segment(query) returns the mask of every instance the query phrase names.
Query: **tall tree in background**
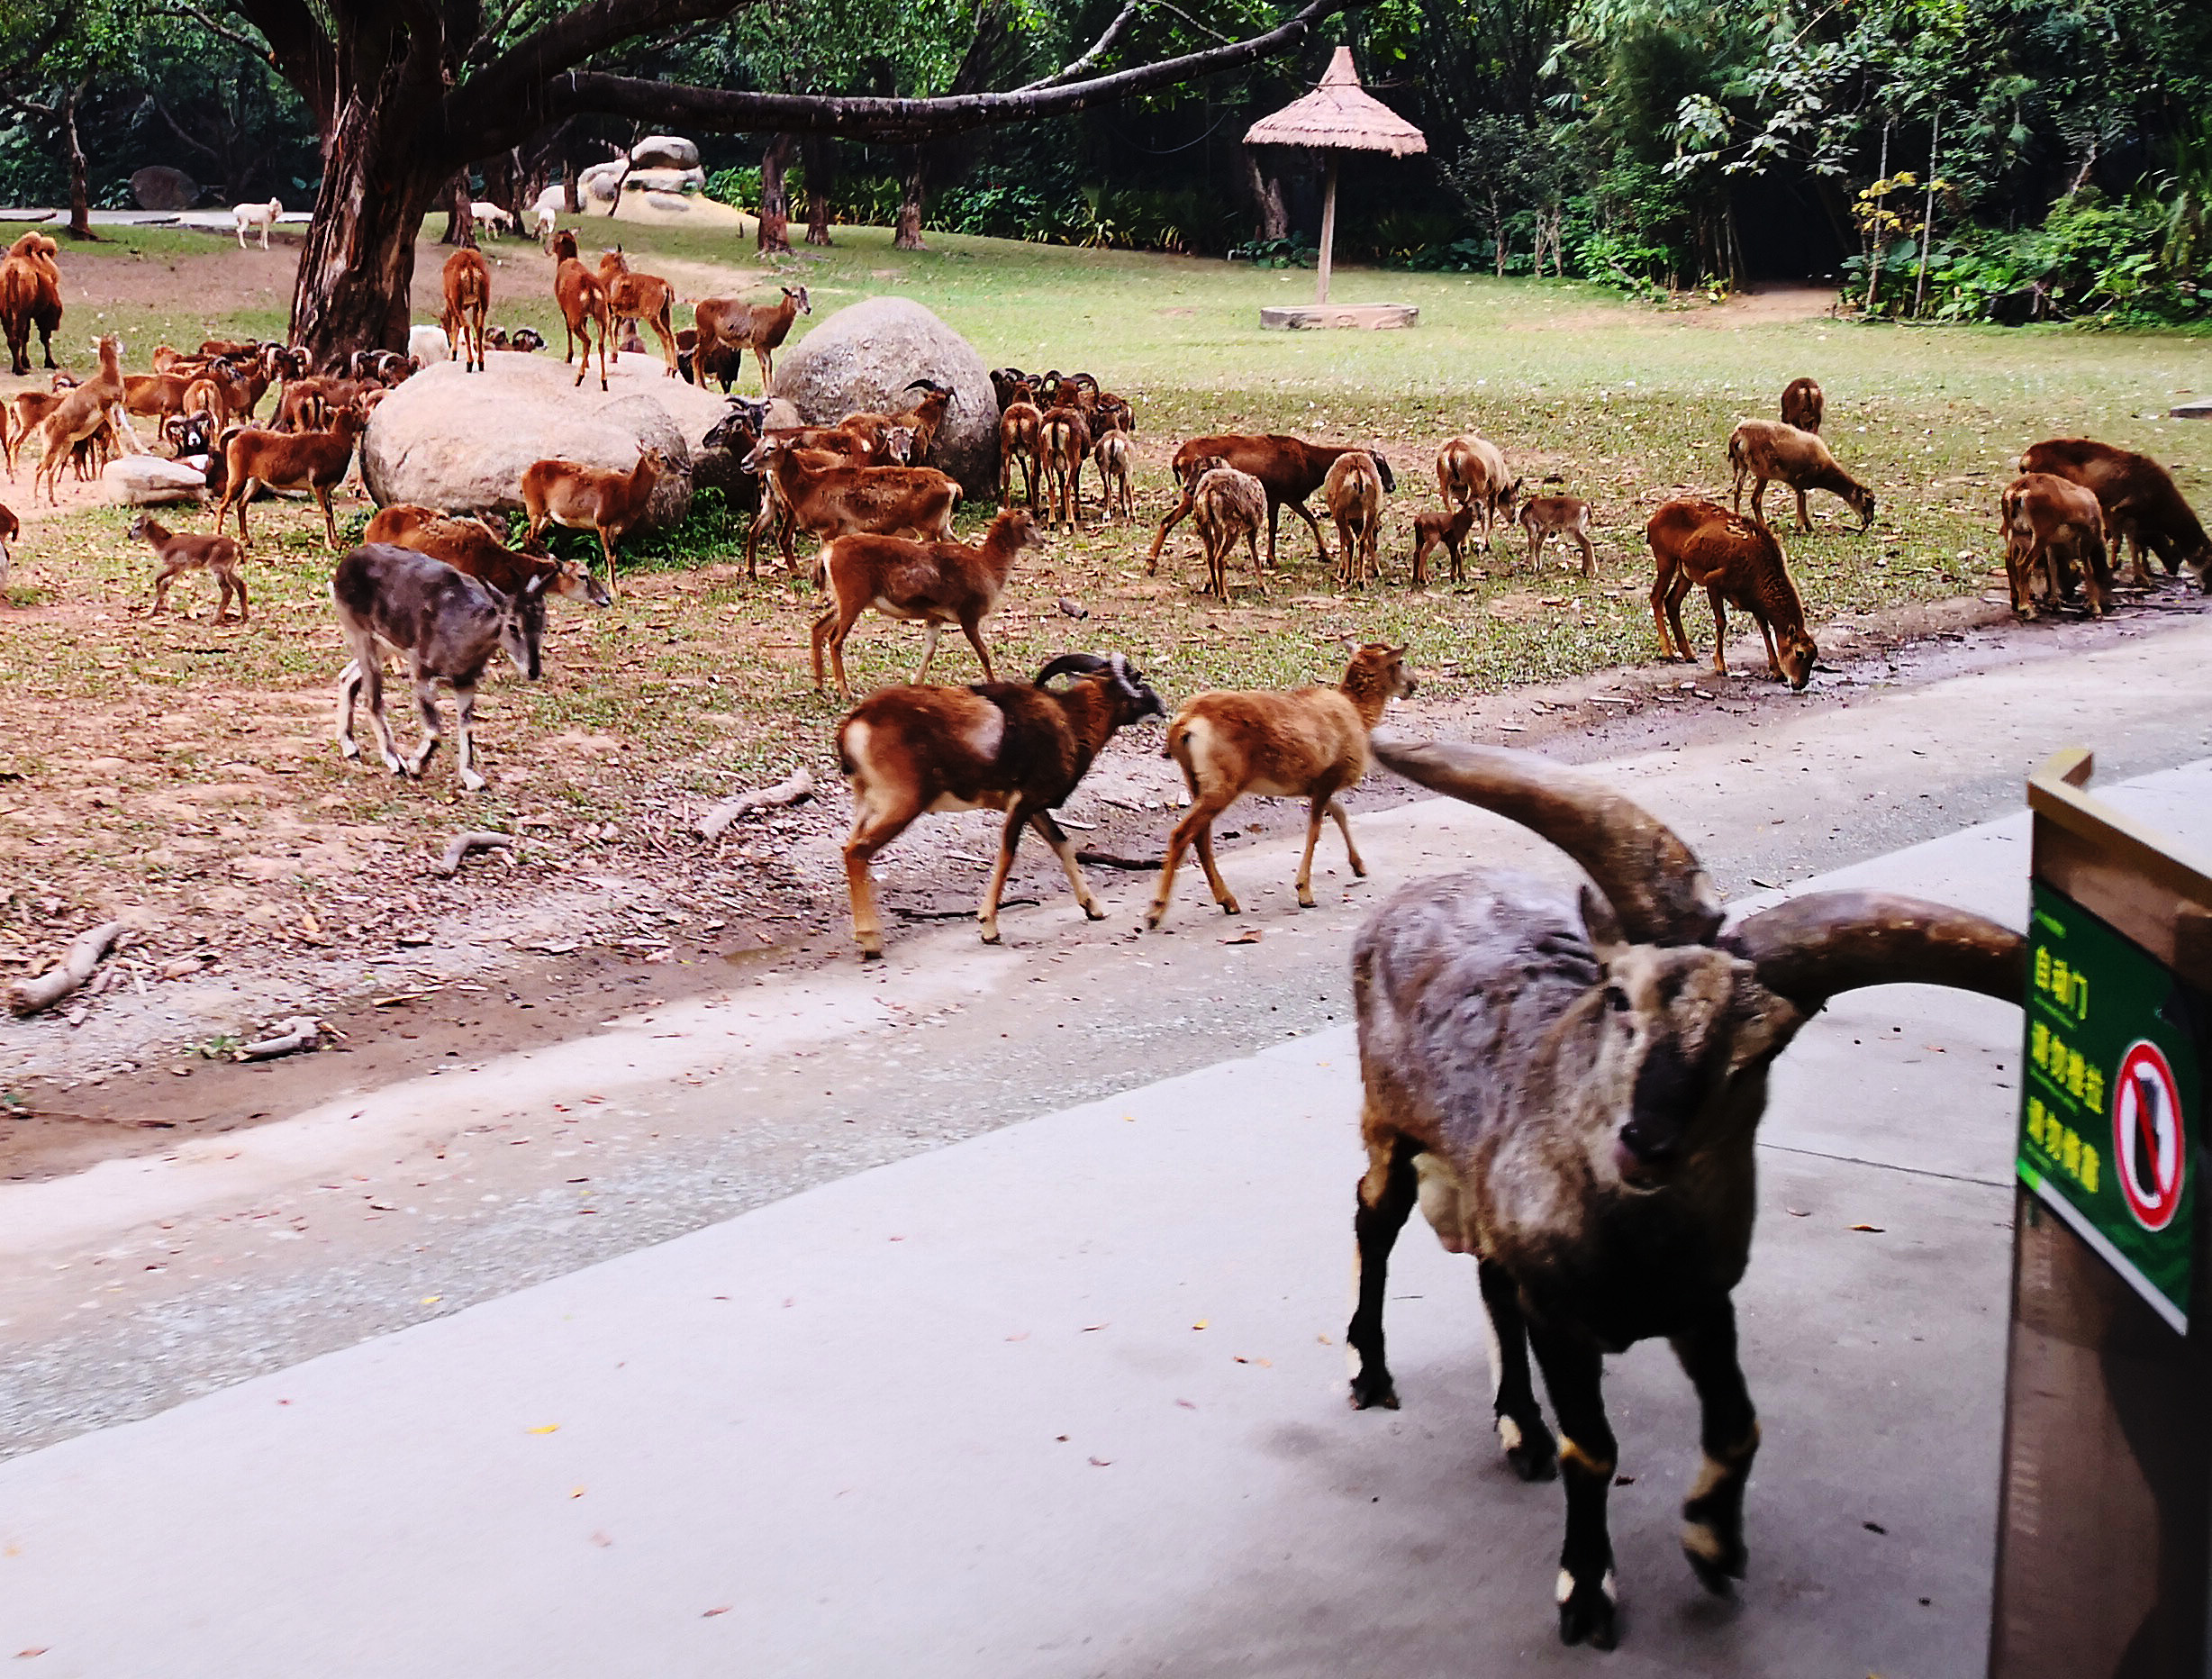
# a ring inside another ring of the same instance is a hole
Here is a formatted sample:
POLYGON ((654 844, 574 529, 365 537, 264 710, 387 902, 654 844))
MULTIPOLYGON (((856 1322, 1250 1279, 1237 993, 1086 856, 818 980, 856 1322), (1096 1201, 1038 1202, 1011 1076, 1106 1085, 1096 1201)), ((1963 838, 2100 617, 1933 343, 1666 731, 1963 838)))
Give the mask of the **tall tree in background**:
POLYGON ((479 0, 227 0, 231 13, 260 32, 273 60, 316 116, 324 169, 294 295, 291 336, 321 354, 405 342, 416 230, 456 173, 576 113, 595 113, 708 132, 816 133, 912 145, 994 124, 1065 115, 1250 64, 1305 41, 1315 24, 1352 0, 1313 0, 1271 28, 1223 46, 1047 86, 922 98, 738 91, 657 80, 633 73, 657 37, 730 17, 757 0, 589 0, 581 5, 519 3, 489 12, 479 0))

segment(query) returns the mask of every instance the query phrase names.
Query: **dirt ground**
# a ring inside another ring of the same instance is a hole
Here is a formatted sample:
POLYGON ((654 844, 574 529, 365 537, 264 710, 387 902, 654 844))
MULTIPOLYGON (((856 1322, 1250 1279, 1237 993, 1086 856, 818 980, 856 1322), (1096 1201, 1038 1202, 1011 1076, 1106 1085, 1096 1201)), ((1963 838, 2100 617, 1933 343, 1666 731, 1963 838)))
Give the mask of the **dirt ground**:
MULTIPOLYGON (((721 547, 626 571, 621 613, 551 613, 542 684, 494 679, 478 709, 491 794, 463 801, 445 758, 415 786, 340 760, 330 740, 333 645, 320 518, 297 504, 256 512, 253 623, 216 625, 206 580, 183 579, 169 616, 147 616, 145 551, 122 540, 128 516, 68 484, 54 513, 10 495, 29 526, 0 621, 0 836, 15 860, 0 902, 0 977, 41 972, 86 925, 113 915, 131 928, 93 985, 45 1016, 0 1025, 0 1177, 42 1177, 294 1111, 325 1095, 587 1028, 620 1010, 850 957, 840 844, 848 811, 827 748, 838 706, 806 681, 811 590, 781 576, 750 581, 721 547), (823 784, 810 802, 758 814, 708 843, 695 823, 720 798, 776 780, 803 762, 823 784), (229 1059, 237 1044, 303 1012, 323 1021, 336 1051, 249 1068, 229 1059), (493 826, 516 841, 442 876, 434 861, 453 833, 493 826)), ((1002 663, 1020 670, 1070 645, 1129 647, 1176 697, 1212 682, 1294 682, 1335 667, 1338 634, 1410 636, 1426 684, 1407 724, 1583 756, 1763 707, 1822 704, 1862 685, 1954 672, 1966 657, 2002 662, 2055 635, 2121 634, 2145 613, 2201 610, 2175 589, 2132 604, 2117 624, 2011 627, 1989 591, 1927 604, 1847 611, 1816 627, 1830 668, 1806 697, 1781 692, 1738 643, 1732 679, 1652 662, 1646 562, 1627 524, 1600 535, 1601 585, 1562 575, 1505 577, 1471 600, 1343 599, 1308 581, 1228 614, 1191 594, 1186 542, 1154 578, 1133 563, 1166 503, 1164 467, 1174 437, 1143 433, 1138 526, 1092 531, 1037 556, 990 632, 1002 663), (1564 681, 1438 649, 1445 607, 1617 666, 1564 681)), ((69 268, 72 340, 104 322, 183 344, 255 318, 279 331, 296 249, 191 250, 113 260, 69 268)), ((1100 869, 1155 860, 1183 794, 1152 726, 1114 744, 1065 812, 1100 869)), ((888 912, 910 921, 971 916, 998 826, 977 813, 920 823, 878 864, 888 912)), ((1783 287, 1699 313, 1699 326, 1756 326, 1824 314, 1827 293, 1783 287)), ((915 638, 870 619, 855 636, 857 685, 904 676, 915 638)), ((1666 467, 1609 458, 1609 493, 1627 506, 1664 483, 1666 467)), ((1053 901, 1065 887, 1042 849, 1029 849, 1009 896, 1053 901)), ((1240 809, 1224 842, 1297 825, 1296 809, 1240 809)), ((1409 795, 1380 777, 1354 801, 1369 809, 1409 795)), ((948 645, 939 680, 970 679, 970 655, 948 645)), ((514 241, 498 257, 534 275, 541 254, 514 241)), ((418 304, 435 298, 436 246, 417 276, 418 304)), ((1985 486, 1956 479, 1939 492, 1963 507, 1985 486)), ((1576 463, 1528 450, 1533 473, 1576 463)), ((1871 564, 1912 563, 1892 540, 1871 564)), ((1286 517, 1286 561, 1305 534, 1286 517)), ((687 285, 714 277, 670 261, 687 285)))

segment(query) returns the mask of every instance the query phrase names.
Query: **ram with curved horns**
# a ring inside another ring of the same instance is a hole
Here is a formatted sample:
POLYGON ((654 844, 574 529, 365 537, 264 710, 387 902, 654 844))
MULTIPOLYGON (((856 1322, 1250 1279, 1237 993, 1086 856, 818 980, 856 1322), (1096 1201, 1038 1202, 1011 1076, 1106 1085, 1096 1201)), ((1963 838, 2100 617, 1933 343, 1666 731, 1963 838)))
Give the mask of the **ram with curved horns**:
POLYGON ((1357 1189, 1354 1407, 1397 1406, 1382 1326, 1388 1256, 1416 1202, 1447 1250, 1474 1255, 1491 1339, 1497 1425, 1509 1463, 1527 1481, 1564 1474, 1567 1516, 1557 1593, 1561 1639, 1610 1648, 1617 1630, 1607 1501, 1617 1456, 1600 1392, 1602 1356, 1653 1336, 1668 1338, 1701 1403, 1703 1464, 1683 1508, 1682 1549, 1700 1583, 1720 1593, 1745 1573, 1742 1498, 1760 1433, 1738 1358, 1731 1291, 1746 1269, 1754 1216, 1754 1143, 1772 1061, 1833 994, 1899 981, 1947 985, 2017 1003, 2023 994, 2023 939, 1981 915, 1908 897, 1859 891, 1811 894, 1724 926, 1717 893, 1694 855, 1669 829, 1604 785, 1524 751, 1416 741, 1385 730, 1372 737, 1374 756, 1410 780, 1519 821, 1569 854, 1590 876, 1580 891, 1518 871, 1482 869, 1410 885, 1378 907, 1357 936, 1354 961, 1368 1166, 1357 1189), (1546 1428, 1530 1382, 1531 1348, 1551 1398, 1560 1438, 1546 1428))
POLYGON ((1006 812, 998 854, 978 914, 983 942, 1000 942, 997 911, 1022 830, 1031 826, 1057 855, 1084 915, 1094 921, 1104 916, 1083 877, 1073 844, 1051 815, 1072 794, 1106 742, 1120 729, 1147 717, 1166 715, 1159 697, 1122 654, 1065 653, 1046 664, 1032 683, 987 682, 966 687, 904 685, 878 690, 848 712, 836 735, 841 769, 852 790, 855 821, 844 851, 857 942, 865 960, 883 956, 882 931, 873 891, 872 858, 927 812, 994 809, 1006 812), (1073 678, 1064 690, 1048 685, 1062 675, 1073 678))

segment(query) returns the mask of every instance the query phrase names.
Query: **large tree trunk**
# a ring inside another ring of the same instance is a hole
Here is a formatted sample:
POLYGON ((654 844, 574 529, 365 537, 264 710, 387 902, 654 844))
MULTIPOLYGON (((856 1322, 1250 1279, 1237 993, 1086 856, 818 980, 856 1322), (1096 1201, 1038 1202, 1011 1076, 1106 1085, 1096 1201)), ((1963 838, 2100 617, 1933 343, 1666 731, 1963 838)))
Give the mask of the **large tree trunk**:
POLYGON ((804 240, 807 244, 827 247, 833 245, 830 231, 832 220, 830 199, 834 167, 831 144, 824 136, 807 136, 801 143, 802 162, 806 182, 808 226, 804 240))
POLYGON ((894 249, 909 250, 928 250, 921 233, 928 193, 928 149, 918 146, 910 149, 908 164, 902 178, 902 193, 894 231, 894 249))
POLYGON ((89 222, 87 163, 80 143, 77 121, 77 106, 83 87, 70 87, 61 104, 61 135, 68 168, 70 199, 70 219, 68 231, 75 239, 89 241, 98 240, 89 222))
POLYGON ((792 137, 786 134, 775 135, 764 151, 761 170, 761 192, 757 221, 757 249, 764 253, 788 253, 791 248, 788 234, 790 203, 785 170, 793 145, 792 137))
POLYGON ((434 155, 425 158, 403 123, 381 123, 364 100, 350 102, 334 132, 298 271, 290 326, 290 341, 312 350, 321 363, 359 348, 405 350, 410 323, 410 287, 415 266, 415 241, 424 218, 451 182, 450 165, 434 155))
POLYGON ((1280 178, 1274 171, 1263 168, 1257 150, 1251 147, 1239 147, 1238 154, 1243 166, 1244 182, 1256 213, 1256 238, 1263 241, 1277 241, 1288 238, 1289 217, 1280 178))

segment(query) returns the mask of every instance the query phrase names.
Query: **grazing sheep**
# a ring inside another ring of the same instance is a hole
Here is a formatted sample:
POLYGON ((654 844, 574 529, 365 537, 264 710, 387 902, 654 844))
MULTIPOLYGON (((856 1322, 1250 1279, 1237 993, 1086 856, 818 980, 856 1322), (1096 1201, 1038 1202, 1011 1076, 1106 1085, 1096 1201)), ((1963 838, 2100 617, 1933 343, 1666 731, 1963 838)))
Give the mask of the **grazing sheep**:
POLYGON ((1732 503, 1740 512, 1745 478, 1756 479, 1752 495, 1752 518, 1763 524, 1763 496, 1768 481, 1780 479, 1795 492, 1800 531, 1811 531, 1807 502, 1809 491, 1820 488, 1838 496, 1861 515, 1863 531, 1871 525, 1877 507, 1873 492, 1842 468, 1818 435, 1775 422, 1752 420, 1740 422, 1729 439, 1728 455, 1734 472, 1732 503))
POLYGON ((1726 605, 1732 603, 1754 616, 1765 642, 1772 672, 1797 691, 1806 687, 1818 652, 1805 623, 1802 603, 1778 540, 1770 528, 1707 502, 1679 498, 1663 504, 1649 520, 1645 533, 1658 568, 1650 600, 1666 658, 1693 658, 1681 620, 1680 603, 1691 586, 1706 587, 1714 614, 1716 633, 1715 672, 1725 676, 1726 605))

